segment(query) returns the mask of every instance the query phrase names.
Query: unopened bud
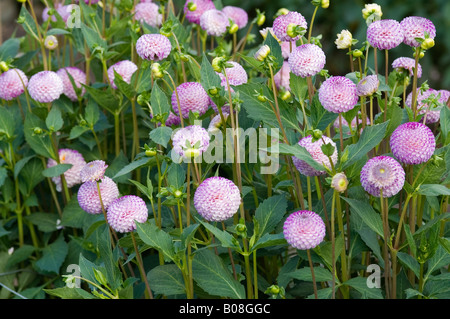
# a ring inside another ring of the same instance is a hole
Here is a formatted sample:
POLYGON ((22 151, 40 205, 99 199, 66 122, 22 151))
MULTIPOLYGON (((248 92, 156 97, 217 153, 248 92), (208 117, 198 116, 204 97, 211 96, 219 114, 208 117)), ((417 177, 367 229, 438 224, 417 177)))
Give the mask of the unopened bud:
MULTIPOLYGON (((423 58, 425 54, 423 51, 420 51, 419 55, 419 59, 423 58)), ((415 51, 413 55, 414 59, 416 57, 417 53, 417 51, 415 51)))
POLYGON ((257 17, 256 23, 258 26, 262 26, 265 23, 266 17, 264 13, 259 13, 257 17))
POLYGON ((255 53, 254 57, 259 61, 264 61, 270 53, 271 51, 269 46, 268 45, 264 45, 255 53))
POLYGON ((184 194, 179 190, 176 190, 174 193, 174 197, 179 198, 184 194))
POLYGON ((232 23, 229 28, 229 34, 233 34, 237 32, 239 30, 239 26, 235 23, 232 23))
POLYGON ((321 6, 323 9, 327 9, 328 8, 330 3, 329 0, 322 0, 321 2, 321 6))
POLYGON ((435 41, 434 40, 430 38, 427 38, 422 42, 421 47, 422 49, 427 50, 431 48, 435 45, 435 41))
POLYGON ((196 11, 197 7, 197 4, 192 2, 189 2, 187 5, 188 10, 191 11, 196 11))
POLYGON ((357 58, 362 56, 363 54, 363 52, 361 50, 357 49, 355 50, 353 50, 352 53, 353 57, 357 58))
POLYGON ((158 63, 153 63, 151 69, 152 75, 156 78, 162 78, 164 76, 162 71, 161 69, 161 65, 158 63))
POLYGON ((149 149, 145 151, 145 155, 148 157, 152 157, 156 155, 157 154, 156 150, 152 149, 149 149))
POLYGON ((53 35, 52 35, 45 37, 44 46, 49 50, 53 50, 57 48, 58 46, 58 42, 57 38, 53 35))
POLYGON ((9 68, 6 62, 5 61, 1 61, 0 64, 0 70, 3 72, 5 72, 9 70, 9 68))
POLYGON ((225 61, 226 60, 222 57, 217 57, 212 60, 212 65, 213 69, 217 72, 222 72, 222 68, 225 61))
POLYGON ((284 101, 288 100, 291 96, 291 95, 290 91, 286 90, 282 92, 280 96, 283 101, 284 101))
POLYGON ((335 189, 336 191, 341 193, 345 191, 347 188, 348 184, 348 180, 345 174, 343 173, 338 173, 334 175, 331 182, 331 187, 335 189))

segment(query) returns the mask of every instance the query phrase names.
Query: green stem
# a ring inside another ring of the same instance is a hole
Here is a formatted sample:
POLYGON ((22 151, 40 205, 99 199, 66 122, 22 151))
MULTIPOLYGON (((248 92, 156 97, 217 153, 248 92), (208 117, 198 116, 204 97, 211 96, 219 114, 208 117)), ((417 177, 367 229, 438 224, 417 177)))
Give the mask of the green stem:
POLYGON ((310 43, 311 36, 314 20, 319 7, 320 6, 316 6, 314 11, 312 17, 309 29, 308 36, 308 43, 310 43))
POLYGON ((307 254, 310 268, 312 277, 313 287, 315 299, 318 299, 317 288, 315 276, 314 269, 311 257, 310 251, 311 250, 307 249, 307 254))
MULTIPOLYGON (((345 247, 346 247, 345 240, 345 234, 343 221, 341 205, 339 193, 337 193, 336 196, 336 204, 337 214, 338 228, 344 244, 344 246, 341 251, 341 276, 342 282, 343 282, 347 281, 348 277, 347 263, 347 259, 345 247)), ((344 298, 348 299, 349 298, 349 294, 348 287, 346 286, 342 286, 342 290, 343 292, 344 298)))
POLYGON ((335 286, 337 274, 336 272, 336 268, 335 247, 335 205, 337 193, 338 192, 334 191, 333 194, 331 210, 331 248, 332 270, 332 299, 335 299, 335 286))
POLYGON ((134 234, 132 230, 131 235, 132 239, 134 248, 136 253, 136 257, 138 262, 139 270, 140 270, 141 278, 145 283, 146 289, 146 297, 152 299, 153 299, 153 295, 144 269, 143 264, 142 258, 138 248, 134 234))
POLYGON ((390 299, 390 285, 389 281, 390 275, 389 254, 388 247, 388 242, 390 238, 389 233, 388 216, 388 212, 386 208, 386 199, 383 198, 383 192, 384 191, 380 190, 380 201, 382 220, 383 225, 384 241, 384 247, 383 252, 384 250, 385 275, 384 273, 385 279, 386 298, 390 299))
POLYGON ((115 156, 118 157, 120 153, 120 122, 119 113, 114 113, 114 120, 115 138, 115 156))

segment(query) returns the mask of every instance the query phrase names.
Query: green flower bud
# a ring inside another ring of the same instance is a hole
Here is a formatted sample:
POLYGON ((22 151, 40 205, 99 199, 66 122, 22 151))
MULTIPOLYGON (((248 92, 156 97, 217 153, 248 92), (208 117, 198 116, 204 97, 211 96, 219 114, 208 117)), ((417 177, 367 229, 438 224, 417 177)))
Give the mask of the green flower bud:
POLYGON ((176 190, 174 193, 174 197, 179 198, 184 194, 179 190, 176 190))
POLYGON ((191 11, 196 11, 197 7, 197 4, 192 2, 189 2, 187 5, 188 10, 191 11))
POLYGON ((158 63, 153 63, 151 69, 152 75, 156 78, 162 78, 164 75, 162 71, 161 65, 158 63))
POLYGON ((262 26, 265 23, 266 17, 264 13, 258 12, 257 19, 256 18, 256 23, 258 26, 262 26))
POLYGON ((148 157, 152 157, 156 155, 157 154, 156 150, 152 149, 149 149, 145 151, 145 155, 148 157))
POLYGON ((435 45, 435 41, 434 40, 430 38, 427 38, 422 42, 421 47, 422 49, 427 50, 431 48, 435 45))
POLYGON ((239 30, 239 26, 235 23, 232 23, 229 28, 229 34, 233 34, 237 32, 239 30))
POLYGON ((5 72, 9 70, 9 68, 6 62, 5 61, 1 61, 0 64, 0 70, 3 72, 5 72))
POLYGON ((223 66, 224 62, 225 64, 225 59, 222 57, 217 57, 212 60, 212 65, 213 69, 217 72, 222 72, 223 66))
POLYGON ((357 58, 362 56, 363 54, 363 52, 361 50, 357 49, 355 50, 353 50, 352 53, 353 57, 357 58))

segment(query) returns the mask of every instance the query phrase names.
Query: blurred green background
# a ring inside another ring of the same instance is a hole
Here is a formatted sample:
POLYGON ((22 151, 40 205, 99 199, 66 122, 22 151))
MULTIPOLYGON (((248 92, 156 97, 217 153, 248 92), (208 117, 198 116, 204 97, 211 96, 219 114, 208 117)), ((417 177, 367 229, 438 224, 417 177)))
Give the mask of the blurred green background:
MULTIPOLYGON (((330 0, 330 5, 328 9, 319 9, 316 18, 313 29, 313 36, 322 35, 323 49, 327 56, 326 67, 331 75, 342 75, 349 72, 349 59, 344 50, 338 50, 334 43, 337 34, 347 28, 359 42, 355 47, 359 48, 365 40, 365 36, 367 27, 362 17, 361 11, 366 3, 376 3, 382 6, 383 19, 393 19, 400 21, 405 17, 412 15, 426 17, 434 23, 437 29, 436 46, 430 50, 420 62, 423 69, 423 76, 419 80, 419 84, 427 80, 430 87, 437 89, 450 89, 450 0, 378 0, 374 1, 352 0, 330 0)), ((224 6, 228 5, 239 6, 247 11, 251 20, 255 15, 255 9, 258 8, 266 13, 266 23, 260 28, 272 26, 274 15, 278 9, 283 8, 300 12, 306 19, 309 25, 315 7, 307 0, 221 0, 224 6)), ((3 24, 2 33, 3 41, 10 37, 15 29, 20 36, 22 29, 15 23, 20 5, 16 0, 0 0, 0 13, 3 24)), ((410 47, 403 44, 389 52, 389 58, 391 62, 396 58, 402 56, 412 57, 412 51, 410 47)), ((33 0, 37 7, 37 12, 39 16, 42 9, 42 4, 40 0, 33 0)), ((180 9, 186 0, 174 0, 176 7, 180 9)), ((262 40, 257 28, 252 28, 258 42, 262 40)), ((384 63, 383 54, 379 54, 379 63, 384 63)), ((369 66, 373 66, 373 55, 369 59, 369 66)), ((241 37, 246 30, 240 32, 241 37)))

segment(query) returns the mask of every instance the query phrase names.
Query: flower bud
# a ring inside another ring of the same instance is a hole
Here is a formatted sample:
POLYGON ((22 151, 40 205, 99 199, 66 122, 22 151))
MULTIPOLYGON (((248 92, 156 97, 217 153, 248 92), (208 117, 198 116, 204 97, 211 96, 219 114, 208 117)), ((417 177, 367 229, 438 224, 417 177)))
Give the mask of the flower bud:
POLYGON ((348 184, 348 180, 345 174, 343 173, 338 173, 334 175, 331 182, 331 187, 335 189, 336 191, 341 193, 345 191, 347 188, 348 184))
POLYGON ((200 155, 200 150, 195 148, 190 148, 185 150, 184 155, 187 158, 194 158, 200 155))
POLYGON ((352 45, 352 33, 347 30, 342 30, 341 33, 337 34, 337 39, 335 40, 335 44, 336 44, 338 49, 347 49, 351 47, 352 45))
MULTIPOLYGON (((419 55, 419 59, 423 58, 425 54, 423 51, 420 51, 419 55)), ((416 50, 413 54, 414 59, 415 58, 417 54, 417 52, 416 50)))
POLYGON ((430 38, 427 38, 422 42, 421 47, 422 49, 427 50, 431 48, 435 45, 435 41, 434 40, 430 38))
POLYGON ((152 75, 156 78, 162 78, 164 76, 162 70, 161 65, 158 63, 153 63, 151 69, 152 75))
POLYGON ((216 96, 219 92, 218 88, 217 87, 213 87, 209 89, 208 92, 211 96, 216 96))
POLYGON ((382 14, 381 6, 377 4, 373 3, 374 4, 366 4, 364 9, 362 9, 363 18, 366 19, 371 15, 373 15, 380 19, 383 13, 382 14))
POLYGON ((264 45, 255 53, 254 57, 259 61, 264 61, 270 53, 270 47, 268 45, 264 45))
POLYGON ((156 155, 157 154, 156 150, 152 149, 149 149, 145 151, 145 155, 148 157, 152 157, 156 155))
POLYGON ((282 92, 281 91, 280 98, 284 101, 288 100, 291 96, 291 95, 290 91, 286 90, 282 92))
POLYGON ((257 97, 258 101, 262 102, 266 102, 268 99, 267 97, 261 94, 260 93, 257 97))
POLYGON ((175 198, 180 198, 183 194, 180 190, 176 190, 173 195, 174 195, 175 198))
POLYGON ((58 46, 58 42, 57 38, 53 35, 52 35, 45 37, 44 46, 49 50, 55 50, 58 46))
POLYGON ((285 8, 281 8, 276 12, 275 17, 277 17, 281 15, 285 15, 291 11, 285 8))
POLYGON ((357 49, 353 50, 352 53, 353 57, 357 58, 362 56, 363 54, 363 52, 361 50, 357 49))
POLYGON ((9 70, 9 68, 6 62, 5 61, 1 61, 0 64, 0 70, 3 72, 5 72, 9 70))
POLYGON ((328 8, 330 3, 329 4, 329 0, 322 0, 321 2, 321 6, 323 9, 327 9, 328 8))
POLYGON ((262 26, 265 23, 266 17, 264 13, 260 13, 260 11, 257 16, 256 23, 258 26, 262 26))
POLYGON ((235 23, 232 23, 229 28, 229 34, 233 34, 237 32, 239 30, 239 26, 235 23))
POLYGON ((42 134, 43 130, 39 127, 35 127, 33 130, 33 133, 37 135, 42 134))
POLYGON ((221 73, 222 71, 223 65, 225 61, 226 60, 222 57, 217 57, 212 60, 212 66, 214 70, 214 71, 219 72, 221 73))
POLYGON ((197 7, 197 4, 192 2, 189 2, 187 5, 188 10, 191 11, 196 11, 197 7))

